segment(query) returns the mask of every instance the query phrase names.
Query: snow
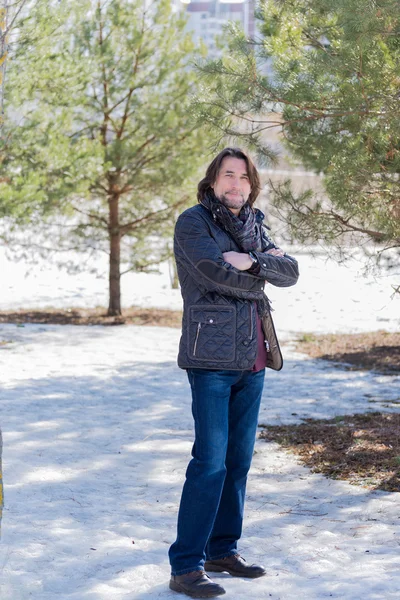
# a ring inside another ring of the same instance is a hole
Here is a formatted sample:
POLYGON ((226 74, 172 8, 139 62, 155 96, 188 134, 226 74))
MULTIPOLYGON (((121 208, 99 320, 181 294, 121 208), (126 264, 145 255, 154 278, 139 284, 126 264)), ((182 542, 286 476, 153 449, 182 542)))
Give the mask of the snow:
MULTIPOLYGON (((363 254, 353 252, 352 258, 340 264, 317 249, 311 249, 311 253, 300 253, 295 249, 286 249, 299 259, 301 276, 297 285, 293 288, 281 289, 268 286, 267 292, 276 310, 274 317, 281 332, 355 332, 380 330, 398 331, 400 327, 400 294, 394 294, 393 286, 400 285, 400 269, 375 271, 371 267, 365 275, 366 260, 363 254)), ((99 259, 87 265, 88 269, 96 267, 100 275, 88 272, 72 275, 44 261, 28 266, 22 262, 15 263, 8 259, 4 250, 0 248, 0 271, 2 275, 2 287, 0 299, 0 310, 10 309, 83 307, 107 306, 107 264, 105 259, 99 259)), ((171 290, 168 263, 160 265, 160 275, 128 273, 122 277, 122 303, 124 307, 135 306, 166 308, 177 310, 183 308, 179 290, 171 290)), ((75 262, 79 262, 79 257, 75 257, 75 262)))
MULTIPOLYGON (((180 331, 176 329, 132 326, 88 327, 46 325, 0 325, 0 340, 9 342, 0 346, 1 416, 5 497, 0 550, 0 599, 5 600, 169 600, 179 596, 168 589, 169 569, 167 551, 174 538, 178 504, 193 437, 189 388, 185 373, 175 366, 180 331)), ((259 561, 267 567, 267 576, 254 581, 215 574, 215 578, 227 589, 227 599, 322 600, 329 597, 344 600, 398 600, 400 591, 400 494, 369 490, 313 474, 277 445, 258 440, 249 480, 241 553, 251 562, 259 561)), ((282 373, 267 372, 260 417, 260 423, 291 423, 306 417, 325 417, 373 410, 398 411, 399 376, 347 370, 331 363, 313 360, 294 351, 293 341, 295 332, 399 330, 399 300, 390 298, 397 275, 361 277, 361 263, 357 259, 339 267, 325 256, 300 255, 301 279, 296 287, 285 290, 270 289, 278 332, 283 344, 285 363, 282 373)), ((68 275, 58 270, 9 263, 3 255, 0 259, 2 278, 1 309, 105 305, 104 282, 91 274, 68 275)), ((179 292, 169 290, 168 271, 164 265, 161 275, 126 275, 123 304, 180 308, 179 292)))

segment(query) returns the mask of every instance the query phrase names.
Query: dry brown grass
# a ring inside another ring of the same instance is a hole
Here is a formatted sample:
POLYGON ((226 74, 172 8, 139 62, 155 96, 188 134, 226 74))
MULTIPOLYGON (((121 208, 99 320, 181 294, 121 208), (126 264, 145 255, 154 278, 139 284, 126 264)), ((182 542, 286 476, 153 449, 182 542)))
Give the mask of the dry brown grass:
POLYGON ((0 323, 14 323, 18 324, 31 323, 63 324, 84 325, 105 325, 107 326, 129 324, 170 327, 180 327, 182 315, 181 311, 174 311, 151 308, 145 308, 133 307, 125 309, 122 316, 114 317, 108 317, 104 308, 101 307, 93 309, 72 308, 67 310, 56 309, 36 310, 0 311, 0 323))
MULTIPOLYGON (((301 461, 315 472, 322 473, 328 477, 341 479, 370 488, 396 492, 400 492, 400 414, 379 412, 336 417, 330 420, 306 419, 303 424, 282 426, 269 426, 265 425, 261 437, 270 441, 275 441, 300 457, 301 461)), ((296 349, 314 358, 319 358, 339 363, 340 367, 355 370, 362 369, 395 374, 400 372, 400 333, 391 333, 383 331, 361 334, 334 334, 326 335, 302 334, 297 341, 296 349)))
POLYGON ((349 364, 348 368, 359 369, 372 369, 387 373, 400 372, 400 333, 390 333, 386 331, 378 331, 369 333, 355 334, 329 334, 325 335, 303 334, 297 340, 297 350, 307 354, 313 358, 319 358, 349 364))
POLYGON ((300 457, 300 460, 314 472, 323 474, 331 478, 344 480, 370 488, 394 492, 400 492, 400 414, 375 412, 371 413, 342 416, 327 420, 307 419, 302 424, 276 426, 260 425, 263 429, 260 436, 267 441, 274 441, 300 457))

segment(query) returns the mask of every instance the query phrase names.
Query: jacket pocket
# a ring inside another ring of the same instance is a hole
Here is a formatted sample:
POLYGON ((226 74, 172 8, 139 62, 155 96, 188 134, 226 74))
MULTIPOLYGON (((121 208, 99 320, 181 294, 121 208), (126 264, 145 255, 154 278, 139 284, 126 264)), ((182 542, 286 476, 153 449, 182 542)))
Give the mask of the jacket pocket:
POLYGON ((190 307, 189 312, 188 342, 189 356, 194 359, 207 361, 230 362, 235 359, 236 313, 234 306, 220 306, 200 305, 190 307))

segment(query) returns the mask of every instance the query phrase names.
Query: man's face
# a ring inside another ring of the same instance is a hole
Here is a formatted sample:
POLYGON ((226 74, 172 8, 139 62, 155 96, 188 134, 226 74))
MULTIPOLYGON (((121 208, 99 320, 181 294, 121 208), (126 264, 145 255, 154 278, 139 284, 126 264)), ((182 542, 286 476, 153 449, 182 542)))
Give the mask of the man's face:
POLYGON ((247 201, 251 191, 251 187, 247 171, 247 166, 245 160, 233 157, 225 157, 221 163, 221 167, 212 188, 216 197, 228 208, 235 214, 239 214, 241 208, 247 201))

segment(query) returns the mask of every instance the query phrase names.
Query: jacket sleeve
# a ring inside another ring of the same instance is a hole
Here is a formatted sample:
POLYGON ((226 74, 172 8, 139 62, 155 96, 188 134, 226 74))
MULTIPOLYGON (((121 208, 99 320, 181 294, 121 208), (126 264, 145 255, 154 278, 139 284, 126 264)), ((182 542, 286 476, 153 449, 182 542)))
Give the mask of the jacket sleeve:
POLYGON ((221 250, 217 243, 211 235, 206 223, 196 215, 184 213, 178 218, 175 229, 174 242, 174 250, 177 263, 197 281, 199 285, 207 291, 241 298, 258 300, 263 297, 264 281, 245 271, 240 271, 224 261, 221 250))
POLYGON ((299 271, 296 259, 286 254, 282 257, 278 257, 267 253, 270 249, 278 248, 273 241, 265 231, 264 227, 261 227, 261 232, 263 244, 262 248, 262 252, 251 251, 258 258, 258 263, 254 269, 249 271, 257 277, 277 287, 289 287, 295 285, 299 277, 299 271))
POLYGON ((289 287, 295 285, 299 277, 298 263, 294 258, 286 254, 282 257, 275 256, 264 252, 251 251, 258 258, 259 269, 257 273, 254 273, 255 276, 277 287, 289 287))

